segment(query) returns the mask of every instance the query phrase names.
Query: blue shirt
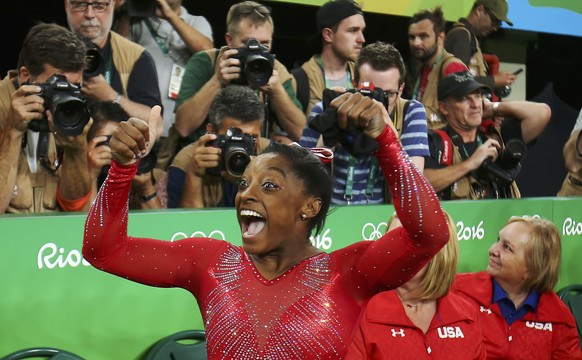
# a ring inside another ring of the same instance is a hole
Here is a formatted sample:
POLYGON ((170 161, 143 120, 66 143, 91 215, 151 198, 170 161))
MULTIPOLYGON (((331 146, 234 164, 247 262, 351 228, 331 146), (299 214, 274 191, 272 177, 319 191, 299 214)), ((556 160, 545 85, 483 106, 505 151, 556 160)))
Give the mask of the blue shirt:
POLYGON ((525 316, 530 310, 533 312, 537 311, 537 308, 540 297, 539 291, 534 290, 530 291, 523 304, 519 309, 516 309, 514 304, 507 295, 500 285, 493 278, 493 288, 492 303, 497 303, 503 316, 508 324, 509 325, 525 316))
MULTIPOLYGON (((382 172, 378 168, 375 173, 370 171, 374 164, 374 158, 371 154, 354 158, 339 144, 334 148, 333 173, 332 177, 333 187, 332 204, 372 204, 385 203, 385 180, 382 172), (351 191, 351 198, 349 202, 346 197, 351 191), (354 180, 348 183, 348 179, 354 180)), ((424 107, 419 101, 411 100, 403 120, 402 132, 400 139, 403 148, 409 156, 417 156, 422 157, 430 154, 428 147, 426 112, 424 107)), ((305 125, 299 144, 304 147, 316 147, 321 134, 305 125)), ((308 118, 308 123, 324 112, 323 103, 319 102, 313 108, 308 118)))

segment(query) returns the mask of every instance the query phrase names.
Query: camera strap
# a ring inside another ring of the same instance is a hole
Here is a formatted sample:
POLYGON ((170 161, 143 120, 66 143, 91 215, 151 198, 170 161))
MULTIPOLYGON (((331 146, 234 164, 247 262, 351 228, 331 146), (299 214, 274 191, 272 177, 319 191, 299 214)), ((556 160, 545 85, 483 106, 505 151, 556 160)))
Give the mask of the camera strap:
POLYGON ((60 166, 63 153, 62 149, 57 148, 56 158, 53 160, 49 158, 48 154, 50 135, 48 132, 39 132, 39 136, 37 146, 37 159, 39 160, 43 167, 52 172, 56 172, 60 166))
MULTIPOLYGON (((353 189, 355 170, 355 157, 349 154, 349 160, 347 172, 346 177, 346 186, 344 198, 349 206, 353 198, 353 189)), ((371 199, 373 196, 374 185, 376 180, 376 176, 379 168, 379 165, 376 157, 372 157, 370 167, 367 178, 366 182, 365 195, 367 200, 371 199)))
POLYGON ((163 38, 158 35, 156 30, 155 30, 153 25, 150 19, 146 18, 144 21, 150 33, 154 39, 164 55, 167 55, 169 52, 169 48, 167 47, 165 42, 163 38))

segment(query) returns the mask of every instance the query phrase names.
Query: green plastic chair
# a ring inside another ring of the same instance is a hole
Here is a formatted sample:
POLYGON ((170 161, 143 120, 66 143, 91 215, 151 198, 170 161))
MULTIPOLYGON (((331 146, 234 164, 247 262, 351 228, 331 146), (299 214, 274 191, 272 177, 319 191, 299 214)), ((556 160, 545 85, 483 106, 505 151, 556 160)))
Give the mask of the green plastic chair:
POLYGON ((47 347, 37 347, 35 348, 30 348, 19 350, 0 358, 0 360, 8 360, 31 359, 39 359, 62 360, 86 360, 80 356, 64 350, 55 348, 47 347))
POLYGON ((186 330, 175 333, 164 338, 155 343, 153 347, 146 353, 145 360, 207 360, 206 340, 205 331, 203 330, 186 330))
POLYGON ((573 315, 576 321, 580 342, 580 346, 582 349, 582 284, 575 284, 564 287, 556 293, 569 308, 573 315))

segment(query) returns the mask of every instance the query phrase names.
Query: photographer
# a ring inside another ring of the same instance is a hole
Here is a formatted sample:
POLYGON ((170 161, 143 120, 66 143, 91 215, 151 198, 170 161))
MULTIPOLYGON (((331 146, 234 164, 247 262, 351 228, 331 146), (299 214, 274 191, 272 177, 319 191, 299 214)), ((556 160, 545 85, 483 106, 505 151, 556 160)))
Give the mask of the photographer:
POLYGON ((175 126, 180 136, 189 138, 185 142, 196 141, 205 131, 205 122, 212 100, 217 92, 232 82, 249 84, 257 93, 262 102, 268 102, 269 108, 265 110, 266 119, 262 135, 284 142, 297 141, 306 122, 306 118, 296 97, 291 76, 283 64, 270 55, 274 25, 269 8, 253 1, 245 1, 231 6, 227 15, 225 40, 227 45, 220 49, 214 49, 194 54, 186 67, 176 106, 176 121, 175 126), (257 67, 262 81, 252 84, 248 80, 248 70, 243 65, 250 60, 247 55, 273 60, 272 65, 268 67, 261 65, 257 67), (263 45, 257 48, 258 44, 263 45))
POLYGON ((24 40, 19 57, 17 70, 10 71, 0 84, 0 213, 32 213, 62 211, 82 211, 90 198, 90 180, 87 168, 87 150, 86 133, 90 125, 90 119, 79 90, 85 64, 85 44, 67 29, 55 24, 37 24, 30 29, 24 40))
MULTIPOLYGON (((92 192, 91 202, 93 201, 98 191, 105 179, 109 170, 113 156, 109 143, 110 138, 120 123, 129 119, 129 115, 123 109, 119 104, 107 102, 97 102, 91 108, 94 122, 88 132, 88 151, 87 155, 89 171, 91 176, 92 192)), ((152 151, 146 156, 141 158, 137 173, 132 182, 132 187, 130 195, 130 209, 158 209, 163 207, 156 185, 157 184, 156 177, 159 178, 163 175, 157 172, 154 177, 154 167, 156 160, 156 154, 152 151)))
POLYGON ((498 198, 520 198, 520 193, 514 180, 519 171, 526 147, 531 145, 540 135, 549 122, 551 111, 548 104, 525 101, 490 102, 481 94, 488 86, 478 82, 469 72, 457 72, 443 78, 439 83, 438 90, 439 110, 447 124, 443 131, 429 132, 429 147, 431 155, 426 158, 425 175, 441 199, 446 200, 498 198), (514 144, 521 142, 523 147, 514 154, 509 154, 506 145, 510 142, 514 144), (503 118, 500 126, 492 124, 488 126, 481 119, 491 117, 503 118), (514 156, 514 162, 499 161, 514 156))
POLYGON ((131 0, 124 3, 125 10, 121 18, 127 21, 128 25, 126 30, 119 29, 120 34, 141 45, 150 53, 156 65, 160 92, 164 111, 164 124, 162 136, 167 138, 170 127, 175 123, 174 109, 182 77, 183 71, 188 61, 193 54, 213 47, 213 38, 211 25, 205 17, 190 14, 183 4, 182 0, 131 0))
POLYGON ((565 166, 568 171, 561 188, 557 194, 557 196, 582 196, 582 137, 581 133, 582 127, 582 110, 581 110, 569 138, 563 148, 563 155, 565 162, 565 166))
MULTIPOLYGON (((114 14, 115 0, 98 0, 90 2, 75 0, 64 0, 66 14, 68 25, 71 31, 85 41, 94 45, 102 57, 102 66, 84 77, 82 90, 90 102, 105 101, 119 103, 130 116, 148 120, 152 106, 162 104, 159 90, 156 66, 149 52, 139 45, 111 30, 114 14)), ((160 117, 151 120, 158 136, 162 133, 163 123, 160 117)))
POLYGON ((203 135, 199 140, 185 147, 177 154, 168 170, 168 208, 232 207, 237 190, 236 184, 246 165, 245 159, 249 160, 251 155, 257 155, 268 145, 269 140, 260 136, 261 125, 264 119, 263 105, 250 88, 237 85, 229 85, 218 92, 211 105, 209 112, 210 121, 206 126, 207 134, 203 135), (242 131, 242 137, 233 137, 229 129, 233 128, 242 131))
MULTIPOLYGON (((357 91, 383 103, 393 123, 404 149, 418 169, 422 171, 424 167, 424 156, 429 155, 428 148, 426 112, 422 104, 417 101, 404 99, 400 96, 404 87, 405 67, 401 54, 394 46, 380 41, 364 46, 357 59, 355 66, 355 82, 361 85, 357 91)), ((325 100, 330 90, 325 90, 323 96, 324 101, 316 104, 311 112, 308 125, 303 132, 300 144, 307 147, 314 147, 322 136, 324 146, 334 148, 333 173, 333 193, 332 204, 373 204, 391 202, 390 193, 386 188, 385 179, 374 160, 372 153, 375 149, 375 141, 356 135, 356 141, 346 141, 337 138, 336 112, 328 106, 329 99, 325 100)), ((353 137, 355 134, 346 134, 353 137)))

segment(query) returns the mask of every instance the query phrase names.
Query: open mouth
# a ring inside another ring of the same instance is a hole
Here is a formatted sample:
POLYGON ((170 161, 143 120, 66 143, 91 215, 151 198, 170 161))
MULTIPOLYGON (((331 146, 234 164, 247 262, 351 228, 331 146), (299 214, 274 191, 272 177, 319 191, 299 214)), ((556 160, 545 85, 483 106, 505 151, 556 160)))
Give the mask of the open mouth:
POLYGON ((253 237, 257 235, 265 228, 266 222, 263 216, 256 212, 251 210, 241 210, 240 212, 242 232, 243 236, 248 238, 253 237))

